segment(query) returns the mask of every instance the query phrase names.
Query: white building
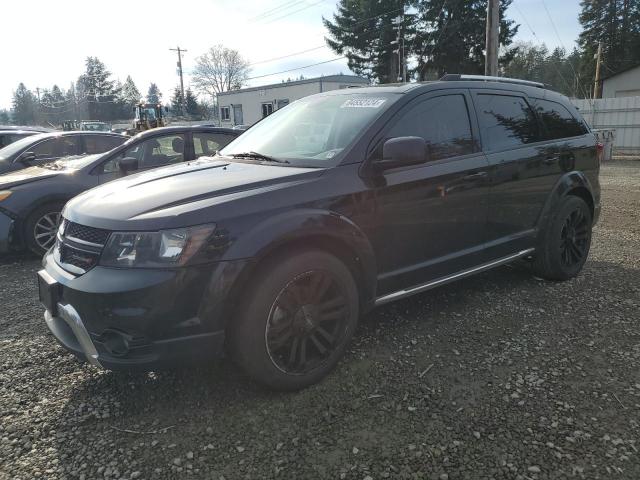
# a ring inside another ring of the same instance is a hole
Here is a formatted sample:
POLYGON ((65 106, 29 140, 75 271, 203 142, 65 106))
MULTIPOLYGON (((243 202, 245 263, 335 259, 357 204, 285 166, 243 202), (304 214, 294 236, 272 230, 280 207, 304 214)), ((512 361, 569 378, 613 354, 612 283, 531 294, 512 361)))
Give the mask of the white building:
POLYGON ((640 65, 628 69, 603 79, 602 84, 602 98, 614 98, 625 97, 640 96, 640 65))
POLYGON ((246 125, 251 125, 272 113, 274 111, 287 105, 291 102, 310 95, 326 91, 347 88, 360 87, 370 84, 366 78, 350 75, 333 75, 322 77, 278 83, 269 85, 247 88, 220 93, 217 97, 218 101, 219 115, 221 126, 246 125))

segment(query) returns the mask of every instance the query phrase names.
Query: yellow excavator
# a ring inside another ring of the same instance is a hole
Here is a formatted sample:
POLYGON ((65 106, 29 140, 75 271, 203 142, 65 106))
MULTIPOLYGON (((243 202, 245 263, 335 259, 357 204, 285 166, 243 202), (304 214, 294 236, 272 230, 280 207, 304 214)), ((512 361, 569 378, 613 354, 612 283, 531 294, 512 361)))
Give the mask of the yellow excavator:
POLYGON ((168 109, 160 104, 144 103, 139 103, 134 108, 135 117, 133 121, 132 129, 127 132, 131 135, 133 135, 153 128, 164 127, 167 123, 164 114, 168 109))

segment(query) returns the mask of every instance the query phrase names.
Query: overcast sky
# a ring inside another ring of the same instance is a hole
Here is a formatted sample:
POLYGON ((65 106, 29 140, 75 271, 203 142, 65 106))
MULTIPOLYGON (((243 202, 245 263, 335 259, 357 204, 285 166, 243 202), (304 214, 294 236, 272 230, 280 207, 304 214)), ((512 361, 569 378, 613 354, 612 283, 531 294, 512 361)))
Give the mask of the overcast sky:
MULTIPOLYGON (((177 54, 168 49, 179 46, 188 50, 182 62, 186 73, 192 68, 195 58, 217 42, 238 50, 252 63, 251 78, 334 59, 337 55, 324 46, 322 16, 331 17, 335 10, 336 0, 137 0, 110 0, 106 2, 90 2, 78 0, 22 0, 2 3, 2 67, 0 71, 0 108, 10 108, 12 93, 20 81, 35 92, 35 87, 50 88, 54 83, 65 89, 84 71, 84 61, 87 56, 96 56, 105 63, 115 78, 123 80, 130 74, 141 92, 145 94, 150 82, 156 82, 167 100, 179 81, 176 72, 177 54), (272 61, 265 61, 303 51, 307 53, 272 61)), ((521 25, 517 39, 527 41, 542 41, 551 47, 560 45, 572 49, 580 30, 578 22, 579 0, 515 0, 507 15, 521 25), (544 7, 546 3, 557 29, 557 35, 544 7)), ((306 77, 349 72, 343 60, 301 70, 250 80, 251 85, 269 84, 302 74, 306 77)), ((190 82, 187 74, 185 88, 190 82)))

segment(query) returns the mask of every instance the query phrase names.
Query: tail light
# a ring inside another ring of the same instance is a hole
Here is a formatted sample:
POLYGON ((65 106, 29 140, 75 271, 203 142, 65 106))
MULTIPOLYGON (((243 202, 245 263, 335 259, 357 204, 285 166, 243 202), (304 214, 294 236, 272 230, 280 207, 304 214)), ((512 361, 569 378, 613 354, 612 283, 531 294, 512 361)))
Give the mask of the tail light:
POLYGON ((599 164, 601 164, 603 160, 604 156, 604 143, 600 142, 597 142, 596 145, 597 159, 599 164))

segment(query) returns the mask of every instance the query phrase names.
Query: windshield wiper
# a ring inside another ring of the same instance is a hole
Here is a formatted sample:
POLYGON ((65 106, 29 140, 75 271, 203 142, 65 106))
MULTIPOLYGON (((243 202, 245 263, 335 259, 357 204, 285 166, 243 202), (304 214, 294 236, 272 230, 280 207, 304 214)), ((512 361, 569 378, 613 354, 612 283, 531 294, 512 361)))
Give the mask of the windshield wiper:
POLYGON ((289 164, 290 162, 284 159, 280 159, 263 154, 253 151, 248 152, 229 154, 233 158, 252 158, 278 163, 282 163, 289 164))

